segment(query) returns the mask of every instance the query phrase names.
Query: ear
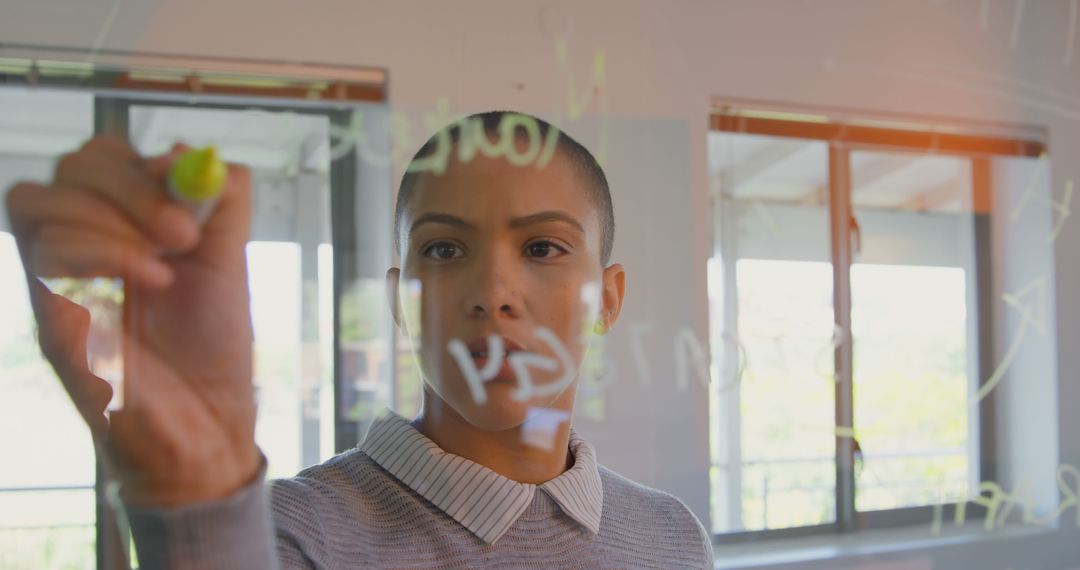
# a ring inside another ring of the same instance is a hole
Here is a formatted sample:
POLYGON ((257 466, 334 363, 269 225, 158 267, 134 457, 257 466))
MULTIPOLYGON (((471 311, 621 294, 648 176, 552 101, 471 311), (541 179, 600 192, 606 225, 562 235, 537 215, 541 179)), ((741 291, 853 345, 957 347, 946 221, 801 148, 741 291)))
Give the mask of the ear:
POLYGON ((606 334, 613 326, 619 317, 625 294, 626 273, 622 265, 616 263, 604 269, 602 280, 602 312, 600 320, 601 324, 601 333, 606 334))
POLYGON ((398 295, 398 290, 400 278, 400 269, 397 267, 392 267, 387 270, 385 281, 385 291, 393 319, 397 327, 401 329, 400 312, 400 303, 398 295))

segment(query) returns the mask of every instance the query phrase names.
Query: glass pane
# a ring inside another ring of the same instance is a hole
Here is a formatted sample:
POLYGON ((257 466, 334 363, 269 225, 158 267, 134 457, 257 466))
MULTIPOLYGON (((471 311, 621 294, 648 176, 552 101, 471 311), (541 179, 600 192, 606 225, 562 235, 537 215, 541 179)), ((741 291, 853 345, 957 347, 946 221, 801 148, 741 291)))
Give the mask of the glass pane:
POLYGON ((851 269, 854 400, 856 452, 856 509, 863 511, 929 505, 946 497, 967 496, 973 474, 973 449, 978 447, 977 417, 972 417, 968 400, 976 372, 977 281, 976 248, 991 246, 975 240, 970 159, 885 152, 857 151, 851 154, 853 214, 862 234, 855 242, 854 263, 851 269))
POLYGON ((713 394, 713 527, 716 532, 783 528, 828 523, 835 520, 835 471, 832 278, 826 196, 828 187, 827 148, 824 143, 756 136, 710 133, 709 148, 715 210, 716 254, 711 262, 709 288, 714 355, 721 368, 719 387, 713 394))
POLYGON ((302 468, 329 458, 333 453, 332 387, 332 250, 329 241, 329 123, 325 116, 255 110, 235 110, 137 105, 130 108, 130 132, 133 145, 145 155, 165 153, 177 141, 196 147, 215 144, 224 159, 250 167, 254 183, 252 234, 247 249, 251 312, 255 335, 255 380, 259 404, 255 439, 268 459, 270 477, 290 477, 302 468))
MULTIPOLYGON (((0 390, 0 520, 0 568, 85 568, 94 565, 94 496, 95 464, 93 446, 87 429, 48 363, 42 358, 36 339, 36 328, 27 293, 24 272, 12 235, 8 233, 6 212, 0 200, 0 390)), ((92 132, 92 96, 82 93, 0 87, 0 191, 21 180, 49 181, 58 157, 77 148, 92 132)))

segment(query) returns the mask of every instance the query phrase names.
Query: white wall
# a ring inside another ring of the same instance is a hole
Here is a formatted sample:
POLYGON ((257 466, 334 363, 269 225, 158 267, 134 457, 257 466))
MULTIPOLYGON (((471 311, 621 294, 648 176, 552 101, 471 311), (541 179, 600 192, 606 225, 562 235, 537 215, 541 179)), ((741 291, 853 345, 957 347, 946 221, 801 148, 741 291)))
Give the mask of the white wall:
MULTIPOLYGON (((657 338, 670 339, 675 328, 687 326, 706 339, 705 263, 712 248, 706 162, 707 116, 711 97, 735 97, 919 115, 1040 125, 1049 129, 1054 194, 1059 196, 1066 179, 1080 179, 1080 98, 1080 53, 1064 66, 1069 17, 1069 0, 921 0, 868 2, 857 0, 777 0, 690 2, 569 1, 503 2, 498 0, 365 2, 342 0, 307 3, 236 0, 196 8, 191 0, 125 3, 110 21, 110 1, 9 0, 0 19, 0 37, 9 42, 349 64, 372 64, 389 69, 391 104, 414 114, 447 97, 453 110, 513 108, 549 115, 566 114, 570 77, 579 91, 587 84, 596 49, 605 52, 605 80, 582 121, 566 121, 566 128, 594 147, 602 143, 601 117, 609 117, 610 166, 620 227, 614 256, 630 269, 628 322, 652 322, 657 338), (568 70, 560 67, 555 38, 568 38, 568 70)), ((708 459, 700 440, 706 412, 701 391, 680 394, 657 384, 670 378, 658 374, 654 386, 620 393, 603 425, 586 427, 599 443, 601 460, 630 476, 676 493, 706 520, 707 486, 702 470, 708 459)), ((1069 346, 1080 334, 1080 266, 1072 259, 1080 247, 1080 228, 1069 222, 1056 240, 1056 317, 1060 461, 1080 464, 1080 423, 1067 409, 1080 399, 1080 353, 1069 346)), ((942 549, 941 565, 979 555, 991 567, 1006 567, 1015 547, 942 549)), ((653 370, 671 370, 670 356, 657 351, 653 370)))

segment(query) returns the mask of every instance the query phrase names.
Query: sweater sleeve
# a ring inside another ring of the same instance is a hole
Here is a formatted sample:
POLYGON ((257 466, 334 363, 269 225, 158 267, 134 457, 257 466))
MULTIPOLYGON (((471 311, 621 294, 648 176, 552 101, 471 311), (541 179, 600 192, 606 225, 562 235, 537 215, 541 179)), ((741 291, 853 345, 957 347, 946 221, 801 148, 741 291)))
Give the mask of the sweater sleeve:
POLYGON ((275 532, 275 522, 272 518, 265 478, 265 466, 253 483, 222 500, 173 508, 155 508, 127 505, 126 509, 141 569, 194 570, 229 568, 238 570, 295 569, 315 568, 302 553, 302 549, 293 536, 275 532))

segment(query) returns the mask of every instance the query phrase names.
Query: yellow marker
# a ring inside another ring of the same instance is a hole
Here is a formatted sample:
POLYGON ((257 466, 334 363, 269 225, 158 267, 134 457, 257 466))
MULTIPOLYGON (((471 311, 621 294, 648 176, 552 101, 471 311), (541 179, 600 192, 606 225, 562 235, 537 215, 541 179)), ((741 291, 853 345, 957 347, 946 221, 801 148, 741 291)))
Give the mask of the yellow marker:
POLYGON ((203 224, 213 210, 222 191, 227 177, 227 166, 220 158, 214 146, 209 146, 202 149, 195 149, 185 152, 174 162, 169 171, 167 179, 167 187, 171 197, 190 211, 195 217, 199 224, 203 224))

